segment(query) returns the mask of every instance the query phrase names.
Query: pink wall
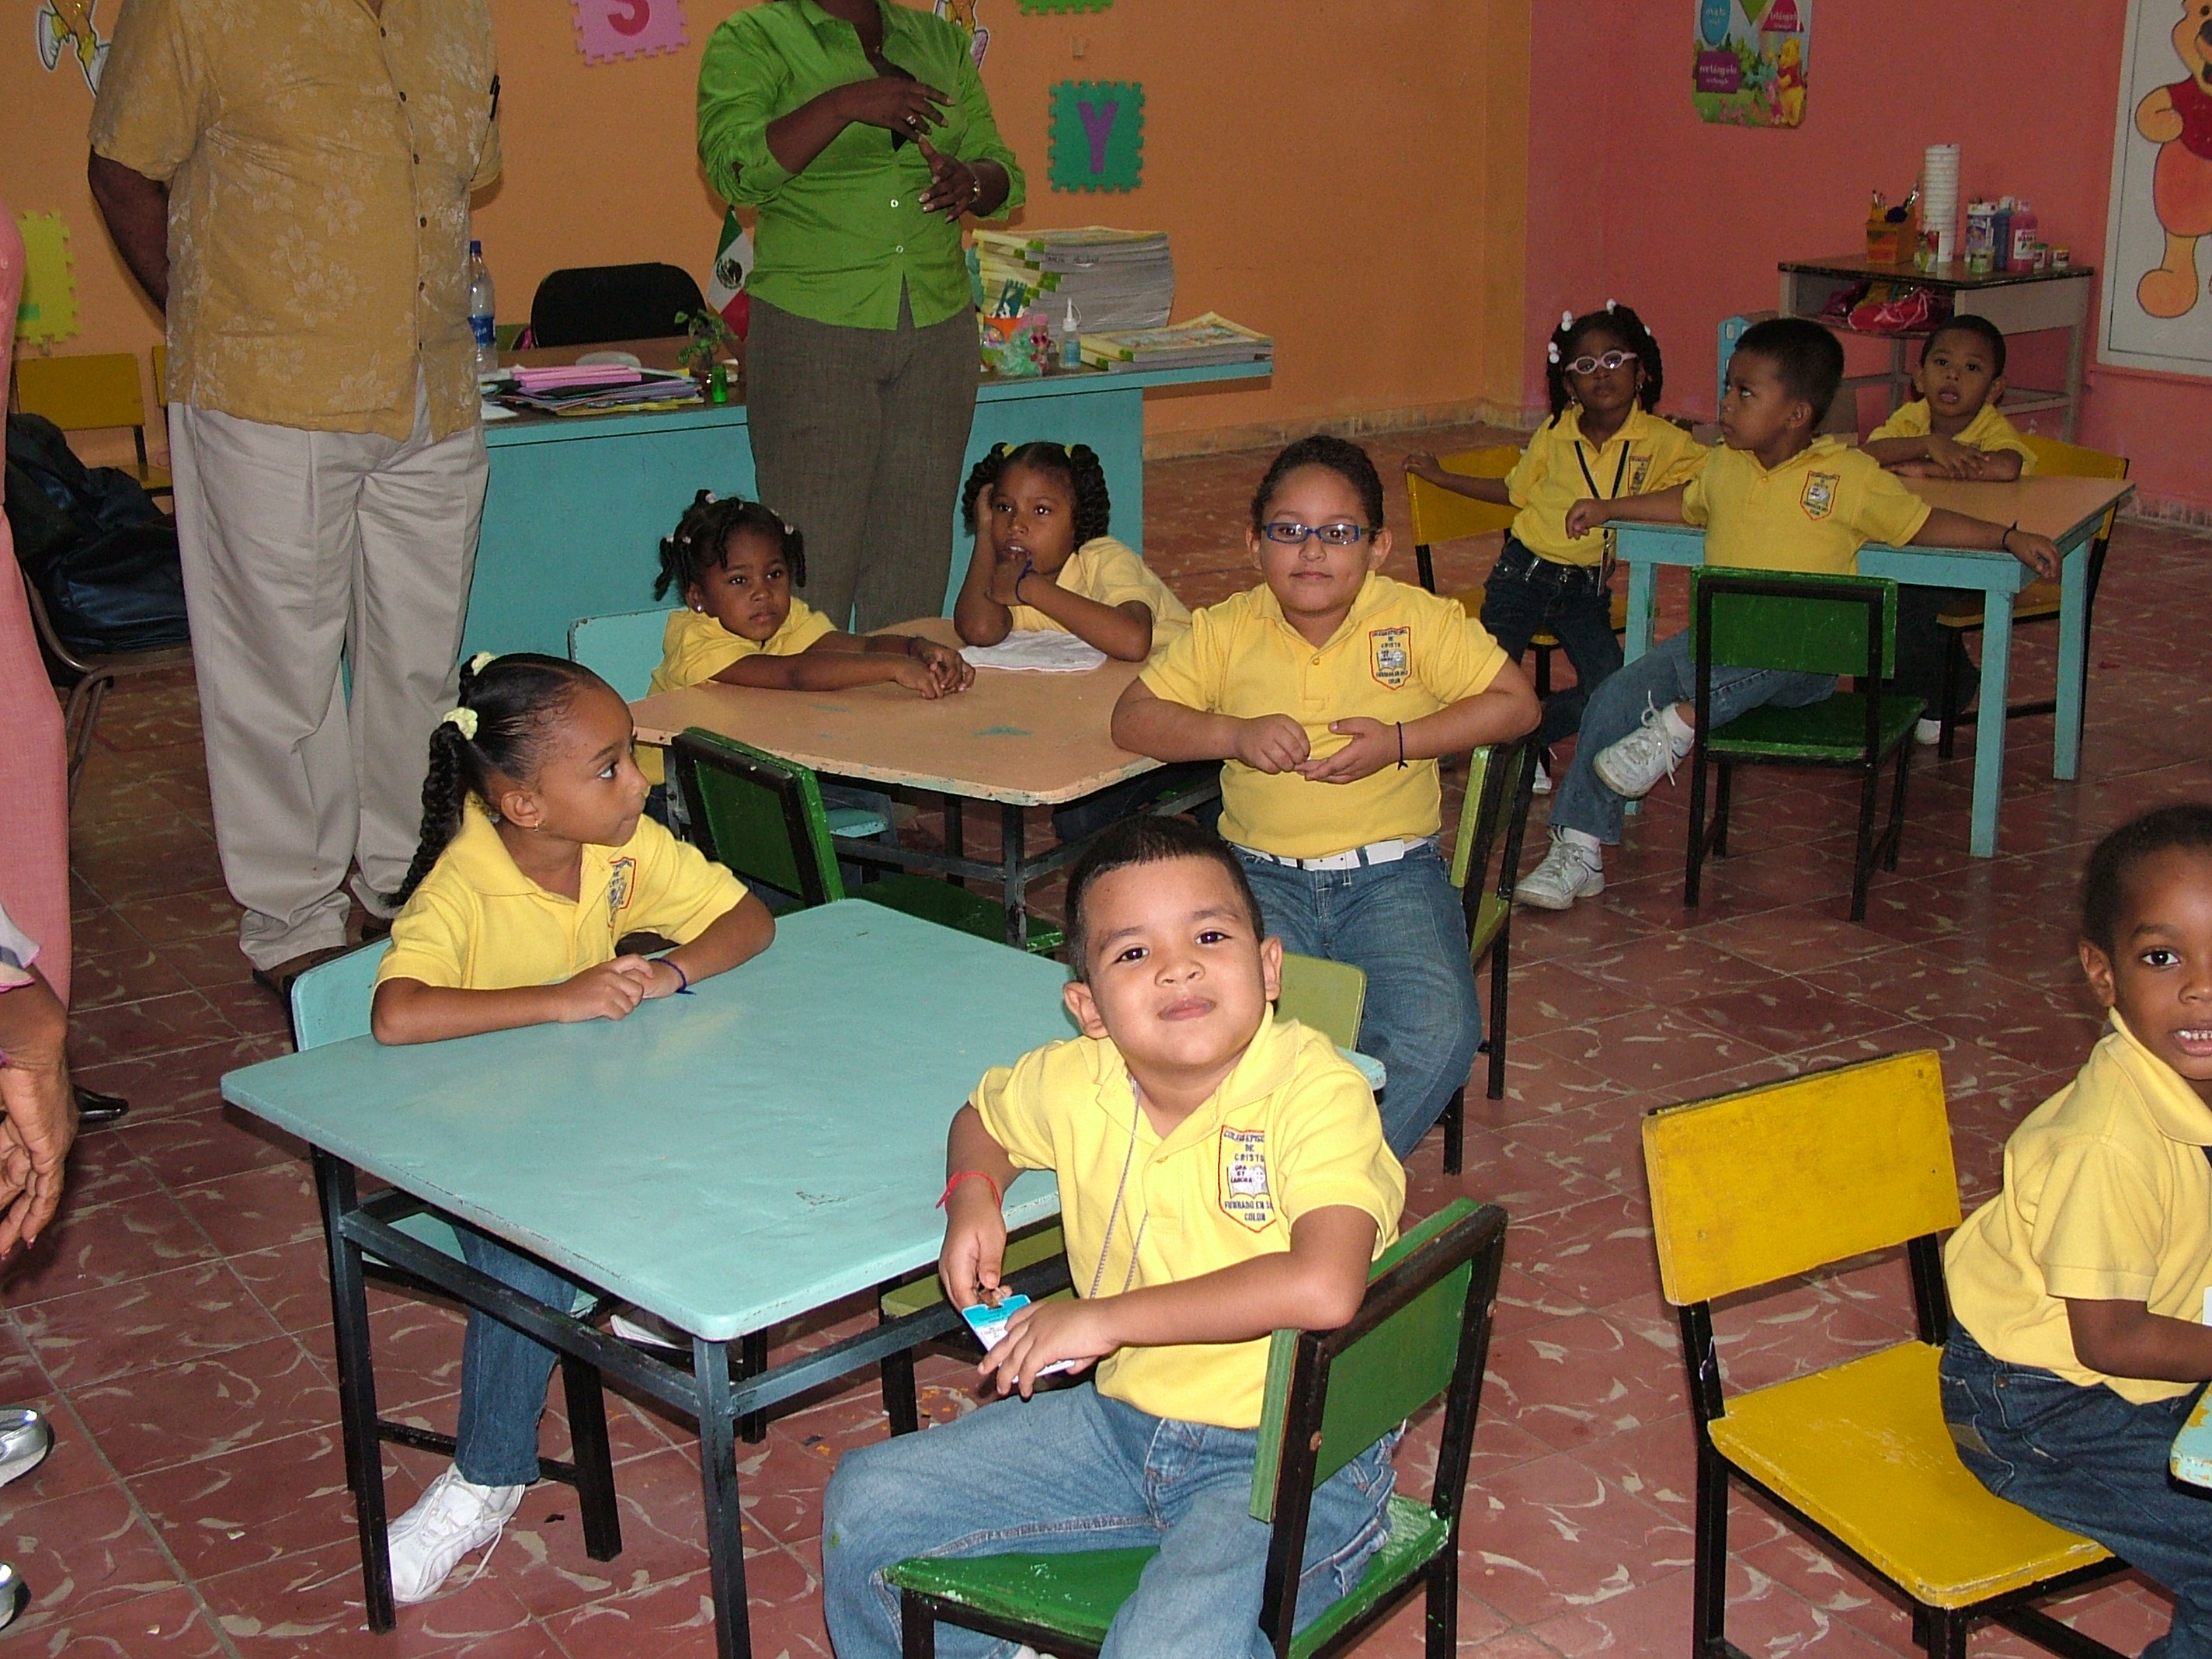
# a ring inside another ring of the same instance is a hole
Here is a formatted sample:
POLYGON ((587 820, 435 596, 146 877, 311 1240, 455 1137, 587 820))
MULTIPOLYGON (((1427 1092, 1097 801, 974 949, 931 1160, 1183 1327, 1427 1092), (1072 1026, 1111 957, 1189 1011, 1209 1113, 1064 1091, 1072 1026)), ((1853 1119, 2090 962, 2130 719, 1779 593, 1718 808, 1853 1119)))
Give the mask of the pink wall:
MULTIPOLYGON (((1713 412, 1716 324, 1726 315, 1775 306, 1778 260, 1838 253, 1861 245, 1868 192, 1877 186, 1895 199, 1912 184, 1926 143, 1962 144, 1962 200, 2009 193, 2033 200, 2046 240, 2071 246, 2077 261, 2100 266, 2124 9, 2119 0, 2041 0, 2033 8, 1970 0, 1935 7, 1909 0, 1826 0, 1815 9, 1807 121, 1796 131, 1744 131, 1701 123, 1690 104, 1689 0, 1536 0, 1531 76, 1525 397, 1543 405, 1542 346, 1563 308, 1584 309, 1610 296, 1637 307, 1665 349, 1668 410, 1706 418, 1713 412)), ((2081 441, 2130 454, 2143 495, 2212 508, 2205 434, 2212 427, 2212 382, 2096 368, 2093 325, 2081 441)), ((2057 335, 2022 342, 2014 368, 2033 384, 2057 384, 2057 335)), ((1853 371, 1873 367, 1879 347, 1854 346, 1853 371)))

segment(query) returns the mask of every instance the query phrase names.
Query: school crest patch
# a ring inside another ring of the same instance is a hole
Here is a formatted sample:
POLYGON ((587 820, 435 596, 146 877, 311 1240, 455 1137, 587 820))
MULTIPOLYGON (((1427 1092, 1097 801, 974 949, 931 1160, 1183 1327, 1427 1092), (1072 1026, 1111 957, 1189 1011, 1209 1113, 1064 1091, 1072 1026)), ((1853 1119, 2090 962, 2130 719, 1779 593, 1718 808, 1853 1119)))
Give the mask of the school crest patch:
POLYGON ((1410 677, 1410 626, 1372 629, 1370 633, 1370 669, 1374 679, 1392 690, 1401 689, 1410 677))
POLYGON ((1834 507, 1836 493, 1840 483, 1840 475, 1815 472, 1808 476, 1801 496, 1801 505, 1808 518, 1816 520, 1823 520, 1831 514, 1834 507))
POLYGON ((608 920, 611 929, 615 927, 618 915, 629 903, 634 894, 636 865, 635 857, 623 856, 615 860, 611 863, 607 894, 608 920))
POLYGON ((1650 468, 1651 459, 1650 456, 1632 456, 1630 461, 1626 489, 1629 494, 1641 493, 1650 468))
POLYGON ((1264 1130, 1241 1130, 1225 1126, 1221 1132, 1219 1206, 1224 1213, 1255 1231, 1270 1225, 1276 1217, 1270 1184, 1264 1130))

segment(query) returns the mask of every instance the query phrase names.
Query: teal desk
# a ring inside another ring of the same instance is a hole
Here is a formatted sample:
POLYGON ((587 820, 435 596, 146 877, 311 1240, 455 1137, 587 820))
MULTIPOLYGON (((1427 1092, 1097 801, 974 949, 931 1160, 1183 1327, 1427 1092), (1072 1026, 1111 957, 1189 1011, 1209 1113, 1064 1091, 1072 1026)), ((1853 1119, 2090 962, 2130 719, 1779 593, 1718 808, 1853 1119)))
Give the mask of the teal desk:
MULTIPOLYGON (((2088 619, 2087 548, 2106 514, 2133 492, 2124 482, 2050 477, 2006 483, 1967 483, 1915 478, 1903 482, 1936 506, 2047 535, 2066 556, 2062 565, 2053 776, 2063 781, 2077 776, 2088 619)), ((1981 591, 1985 608, 1975 744, 1970 849, 1978 857, 1996 855, 2002 791, 2014 597, 2037 580, 2029 569, 2008 554, 1869 544, 1859 555, 1859 572, 1905 584, 1981 591)), ((1704 563, 1704 532, 1685 526, 1616 524, 1618 557, 1631 568, 1625 655, 1632 661, 1652 645, 1659 566, 1699 567, 1704 563)))
MULTIPOLYGON (((386 1048, 364 1037, 265 1062, 225 1076, 224 1098, 307 1140, 313 1149, 331 1261, 347 1464, 356 1483, 369 1626, 393 1626, 374 1380, 362 1269, 363 1249, 697 1418, 720 1655, 750 1654, 734 1448, 736 1420, 952 1330, 958 1315, 943 1304, 773 1367, 732 1377, 739 1339, 933 1264, 942 1241, 939 1195, 947 1124, 986 1068, 1071 1033, 1058 965, 856 900, 784 916, 769 951, 687 996, 648 1003, 622 1023, 540 1027, 419 1047, 386 1048), (392 1224, 427 1208, 479 1228, 695 1334, 691 1369, 679 1370, 479 1276, 392 1224), (364 1202, 356 1189, 362 1170, 397 1189, 364 1202)), ((1058 1213, 1054 1182, 1033 1172, 1015 1182, 1006 1206, 1012 1226, 1058 1213)))
MULTIPOLYGON (((745 407, 734 404, 655 414, 503 420, 484 427, 490 473, 462 652, 530 650, 565 655, 569 625, 580 617, 649 607, 659 544, 700 489, 750 495, 756 486, 745 407)), ((981 389, 965 466, 999 442, 1042 439, 1089 445, 1100 454, 1113 498, 1112 534, 1143 550, 1143 404, 1146 388, 1265 379, 1273 366, 1259 363, 1111 374, 1098 370, 1057 371, 1038 379, 987 381, 981 389)), ((969 538, 957 526, 944 610, 948 615, 965 570, 969 538)))

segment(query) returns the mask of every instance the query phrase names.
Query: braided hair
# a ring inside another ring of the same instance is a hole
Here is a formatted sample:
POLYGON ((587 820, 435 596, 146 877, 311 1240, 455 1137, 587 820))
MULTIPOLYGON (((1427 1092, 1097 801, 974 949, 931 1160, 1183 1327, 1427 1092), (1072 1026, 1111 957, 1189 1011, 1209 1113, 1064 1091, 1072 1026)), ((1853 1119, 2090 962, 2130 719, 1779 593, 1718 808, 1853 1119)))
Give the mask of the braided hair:
POLYGON ((963 486, 961 513, 970 536, 979 533, 977 507, 981 491, 988 486, 994 489, 1007 471, 1017 466, 1043 471, 1059 478, 1066 485, 1073 501, 1073 539, 1076 549, 1109 533, 1111 513, 1107 480, 1100 457, 1086 444, 1066 445, 1039 441, 1019 445, 999 444, 986 453, 972 469, 963 486))
POLYGON ((1281 451, 1271 464, 1251 501, 1251 526, 1255 533, 1263 533, 1267 515, 1282 483, 1290 474, 1304 466, 1320 466, 1340 475, 1356 491, 1370 528, 1381 529, 1384 523, 1384 498, 1381 477, 1367 452, 1358 445, 1334 435, 1320 434, 1297 440, 1281 451))
POLYGON ((535 778, 546 738, 582 689, 606 684, 590 670, 568 660, 534 653, 517 653, 495 657, 483 653, 461 668, 457 710, 433 727, 422 796, 422 821, 419 847, 396 897, 402 904, 413 895, 462 827, 467 799, 473 794, 489 805, 492 775, 526 783, 535 778))
POLYGON ((1546 377, 1553 421, 1556 422, 1574 401, 1566 384, 1565 365, 1582 355, 1584 341, 1593 334, 1607 334, 1618 340, 1620 349, 1633 352, 1644 378, 1638 395, 1638 404, 1648 412, 1655 408, 1663 390, 1663 366, 1658 342, 1632 308, 1608 300, 1604 307, 1582 315, 1565 314, 1547 344, 1546 377))
POLYGON ((659 544, 659 573, 653 592, 658 600, 673 590, 679 599, 727 563, 730 541, 738 533, 750 530, 775 542, 789 569, 793 585, 804 587, 806 579, 803 534, 763 503, 738 497, 717 498, 710 490, 701 489, 672 534, 659 544))

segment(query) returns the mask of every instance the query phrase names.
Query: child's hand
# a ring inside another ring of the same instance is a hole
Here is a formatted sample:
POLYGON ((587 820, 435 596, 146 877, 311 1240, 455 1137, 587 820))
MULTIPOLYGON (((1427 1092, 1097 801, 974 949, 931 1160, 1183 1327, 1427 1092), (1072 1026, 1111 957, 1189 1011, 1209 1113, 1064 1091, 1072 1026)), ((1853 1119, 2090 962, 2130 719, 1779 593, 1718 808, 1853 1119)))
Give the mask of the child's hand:
POLYGON ((994 554, 986 588, 987 596, 1000 605, 1011 607, 1021 602, 1018 591, 1022 577, 1030 566, 1028 559, 1018 550, 994 554))
POLYGON ((2007 549, 2017 559, 2045 580, 2057 580, 2061 573, 2062 556, 2055 543, 2043 536, 2015 531, 2006 537, 2007 549))
POLYGON ((1258 772, 1273 775, 1299 769, 1310 757, 1310 747, 1302 725, 1285 714, 1273 714, 1240 721, 1236 732, 1235 757, 1258 772))
POLYGON ((1007 1234, 1000 1205, 983 1182, 967 1179, 955 1185, 946 1199, 947 1224, 939 1264, 939 1280, 948 1301, 957 1309, 966 1309, 987 1302, 995 1305, 1001 1295, 1000 1279, 1007 1234))
POLYGON ((617 959, 617 965, 634 962, 642 963, 645 970, 643 1000, 658 1000, 676 994, 684 988, 684 977, 676 968, 664 959, 623 957, 617 959))
POLYGON ((937 675, 928 664, 918 657, 908 655, 894 661, 890 677, 898 684, 918 694, 927 700, 934 700, 946 695, 945 689, 940 684, 937 675))
POLYGON ((1361 716, 1333 722, 1328 728, 1333 733, 1349 736, 1351 741, 1327 757, 1308 759, 1295 769, 1309 781, 1340 784, 1353 782, 1397 762, 1400 750, 1400 727, 1361 716))
POLYGON ((1928 462, 1938 470, 1937 476, 1970 481, 1979 477, 1983 460, 1982 452, 1960 444, 1954 440, 1931 432, 1926 441, 1928 462))
POLYGON ((1416 451, 1408 453, 1403 459, 1403 469, 1406 473, 1431 480, 1443 471, 1437 457, 1431 452, 1416 451))
POLYGON ((974 668, 959 652, 923 638, 917 638, 908 653, 928 668, 939 696, 966 690, 974 682, 974 668))
POLYGON ((983 1357, 977 1368, 1001 1397, 1018 1387, 1024 1398, 1031 1397, 1039 1372, 1048 1366, 1066 1360, 1077 1372, 1115 1352, 1121 1346, 1108 1328, 1109 1318, 1101 1303, 1079 1299, 1055 1299, 1021 1308, 1012 1316, 1006 1338, 983 1357))
POLYGON ((559 987, 556 1000, 557 1023, 577 1023, 597 1019, 621 1020, 635 1009, 646 996, 653 966, 641 957, 629 956, 592 967, 571 977, 559 987))
POLYGON ((1609 512, 1611 503, 1599 499, 1585 498, 1574 503, 1567 512, 1565 522, 1568 535, 1572 538, 1579 539, 1603 524, 1609 512))
POLYGON ((1900 477, 1939 477, 1947 476, 1938 464, 1924 459, 1909 459, 1889 464, 1886 469, 1900 477))

